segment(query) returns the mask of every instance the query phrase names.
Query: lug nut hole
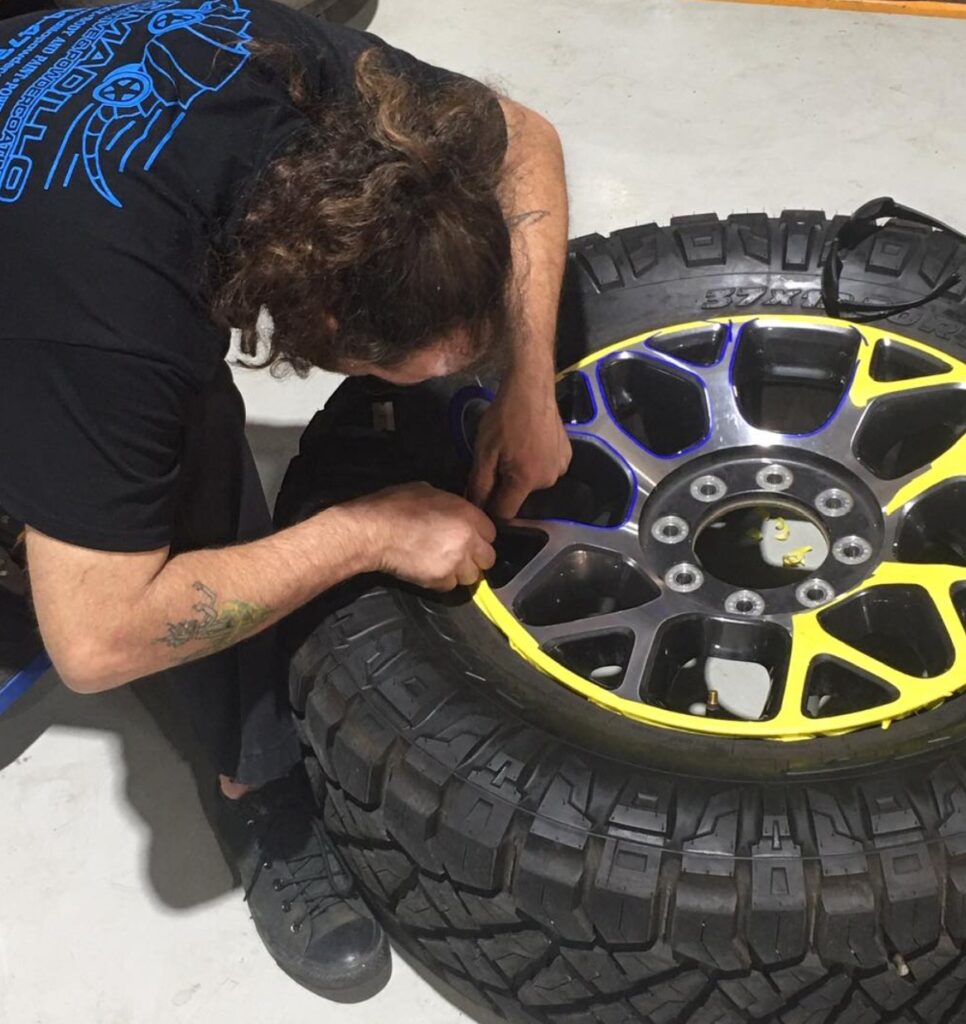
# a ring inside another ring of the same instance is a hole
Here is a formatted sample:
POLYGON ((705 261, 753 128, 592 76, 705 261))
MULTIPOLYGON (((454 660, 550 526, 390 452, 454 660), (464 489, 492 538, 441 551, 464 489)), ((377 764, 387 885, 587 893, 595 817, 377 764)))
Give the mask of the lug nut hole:
POLYGON ((826 581, 819 579, 811 579, 801 584, 796 591, 796 598, 803 607, 814 608, 826 604, 834 598, 835 594, 834 588, 826 581))
POLYGON ((707 503, 717 501, 724 497, 728 489, 722 478, 709 474, 697 478, 691 483, 690 492, 695 499, 707 503))
POLYGON ((773 464, 764 467, 756 475, 756 483, 761 489, 772 491, 783 491, 788 489, 794 481, 793 473, 785 466, 778 464, 773 464))
POLYGON ((840 562, 846 565, 858 565, 868 561, 872 554, 872 546, 865 538, 858 536, 847 536, 836 541, 832 549, 833 556, 840 562))
POLYGON ((847 515, 853 508, 854 500, 848 492, 839 488, 829 488, 818 495, 815 500, 815 507, 824 515, 831 518, 835 518, 847 515))
POLYGON ((685 519, 675 515, 668 515, 660 518, 654 523, 651 529, 651 534, 657 541, 667 544, 675 544, 687 538, 691 529, 685 519))
POLYGON ((681 593, 690 593, 700 588, 704 582, 704 575, 698 567, 687 563, 682 563, 672 567, 665 575, 665 582, 671 590, 681 593))
POLYGON ((751 590, 740 590, 729 595, 724 604, 725 610, 731 614, 746 616, 761 616, 765 609, 765 602, 761 595, 751 590))

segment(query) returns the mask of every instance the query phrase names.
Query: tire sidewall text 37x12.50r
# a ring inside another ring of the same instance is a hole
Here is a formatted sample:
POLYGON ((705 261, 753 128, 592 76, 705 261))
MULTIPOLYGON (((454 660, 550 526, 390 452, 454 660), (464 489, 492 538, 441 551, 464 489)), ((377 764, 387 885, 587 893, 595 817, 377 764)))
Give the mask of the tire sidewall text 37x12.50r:
MULTIPOLYGON (((966 695, 966 670, 957 655, 941 667, 953 684, 900 718, 879 715, 870 726, 787 736, 739 735, 748 723, 727 715, 711 721, 713 697, 704 702, 704 732, 617 713, 536 668, 466 593, 440 599, 377 578, 356 580, 310 605, 289 622, 292 698, 308 745, 328 826, 371 903, 403 944, 472 1002, 511 1020, 570 1024, 748 1024, 862 1024, 966 1021, 966 695)), ((661 328, 712 320, 732 334, 749 323, 780 331, 787 316, 822 317, 820 270, 840 223, 817 212, 787 211, 781 215, 693 216, 572 241, 560 323, 561 368, 661 328)), ((307 429, 278 501, 277 520, 287 524, 333 502, 417 478, 458 490, 467 474, 461 422, 452 426, 455 386, 444 382, 407 390, 355 379, 346 383, 307 429)), ((859 245, 844 263, 841 295, 894 306, 926 295, 962 262, 966 253, 944 233, 894 221, 859 245)), ((966 361, 966 293, 955 288, 938 300, 862 330, 862 344, 896 338, 930 365, 966 361)), ((942 557, 931 540, 906 547, 925 575, 938 557, 948 578, 965 578, 963 489, 955 487, 941 513, 942 557)), ((966 476, 961 405, 956 397, 934 427, 948 442, 932 461, 944 487, 966 476)), ((845 622, 861 651, 870 634, 892 621, 868 602, 845 622)), ((877 375, 881 383, 930 374, 899 361, 877 375)), ((943 622, 966 631, 966 605, 955 583, 950 597, 961 621, 943 622)), ((905 681, 938 674, 905 662, 905 681)), ((937 515, 929 511, 908 526, 927 533, 937 515)), ((958 653, 962 633, 942 641, 958 653)), ((917 587, 915 565, 903 586, 917 587)))

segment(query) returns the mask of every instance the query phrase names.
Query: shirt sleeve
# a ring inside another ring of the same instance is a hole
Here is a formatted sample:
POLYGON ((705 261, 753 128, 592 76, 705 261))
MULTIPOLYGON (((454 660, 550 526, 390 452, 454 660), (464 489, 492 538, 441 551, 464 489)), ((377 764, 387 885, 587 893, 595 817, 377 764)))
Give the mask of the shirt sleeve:
POLYGON ((79 546, 110 551, 156 550, 169 544, 185 411, 195 389, 172 367, 143 357, 71 344, 34 340, 1 340, 0 349, 0 507, 41 532, 79 546))

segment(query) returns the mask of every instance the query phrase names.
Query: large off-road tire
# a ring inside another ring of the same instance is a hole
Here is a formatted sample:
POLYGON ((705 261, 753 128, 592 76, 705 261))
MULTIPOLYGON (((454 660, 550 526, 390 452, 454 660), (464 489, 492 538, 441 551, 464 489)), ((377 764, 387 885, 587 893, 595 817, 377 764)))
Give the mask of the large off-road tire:
MULTIPOLYGON (((655 727, 602 710, 526 664, 464 594, 441 601, 381 579, 367 578, 315 602, 290 622, 292 700, 318 764, 325 820, 373 906, 407 947, 471 1001, 513 1020, 562 1024, 878 1024, 949 1024, 966 1019, 966 699, 962 693, 890 725, 794 742, 701 735, 655 727)), ((774 220, 760 214, 688 217, 573 241, 561 315, 560 364, 657 326, 736 314, 822 313, 818 275, 838 223, 817 212, 787 211, 774 220)), ((276 518, 287 524, 341 498, 416 477, 458 488, 465 470, 449 438, 445 385, 406 390, 350 380, 310 425, 282 490, 276 518)), ((859 300, 907 301, 928 292, 964 255, 946 235, 894 224, 861 246, 846 263, 841 290, 859 300)), ((956 292, 883 325, 951 356, 966 358, 966 307, 956 292)))

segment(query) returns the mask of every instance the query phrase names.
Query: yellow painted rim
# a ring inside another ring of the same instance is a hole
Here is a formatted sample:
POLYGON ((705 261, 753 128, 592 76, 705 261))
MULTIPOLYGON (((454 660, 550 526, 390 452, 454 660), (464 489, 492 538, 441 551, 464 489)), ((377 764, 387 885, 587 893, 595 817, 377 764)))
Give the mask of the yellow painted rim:
MULTIPOLYGON (((504 634, 511 647, 534 668, 603 709, 648 725, 680 731, 735 737, 799 740, 822 735, 837 735, 875 726, 887 729, 893 721, 931 708, 966 687, 966 632, 953 602, 953 590, 966 583, 966 567, 880 562, 867 579, 820 609, 804 610, 792 616, 791 653, 779 713, 764 722, 699 717, 619 697, 571 671, 544 652, 485 581, 477 586, 473 599, 478 608, 504 634), (948 634, 955 655, 949 671, 927 679, 901 672, 832 637, 822 626, 818 614, 871 587, 897 584, 916 585, 927 589, 948 634), (892 702, 864 711, 817 720, 805 716, 803 709, 808 674, 817 658, 833 657, 891 686, 898 695, 892 702)), ((966 383, 966 364, 946 353, 892 331, 849 323, 862 337, 853 380, 845 399, 859 408, 884 395, 966 383), (942 361, 951 369, 933 376, 888 382, 874 381, 870 371, 874 347, 881 338, 891 340, 942 361)), ((711 318, 663 327, 613 344, 567 368, 558 377, 596 364, 616 352, 638 347, 657 335, 681 332, 710 324, 742 325, 751 321, 843 326, 845 322, 819 316, 769 316, 711 318)), ((948 479, 966 474, 966 435, 898 491, 883 513, 896 516, 907 504, 948 479)))

